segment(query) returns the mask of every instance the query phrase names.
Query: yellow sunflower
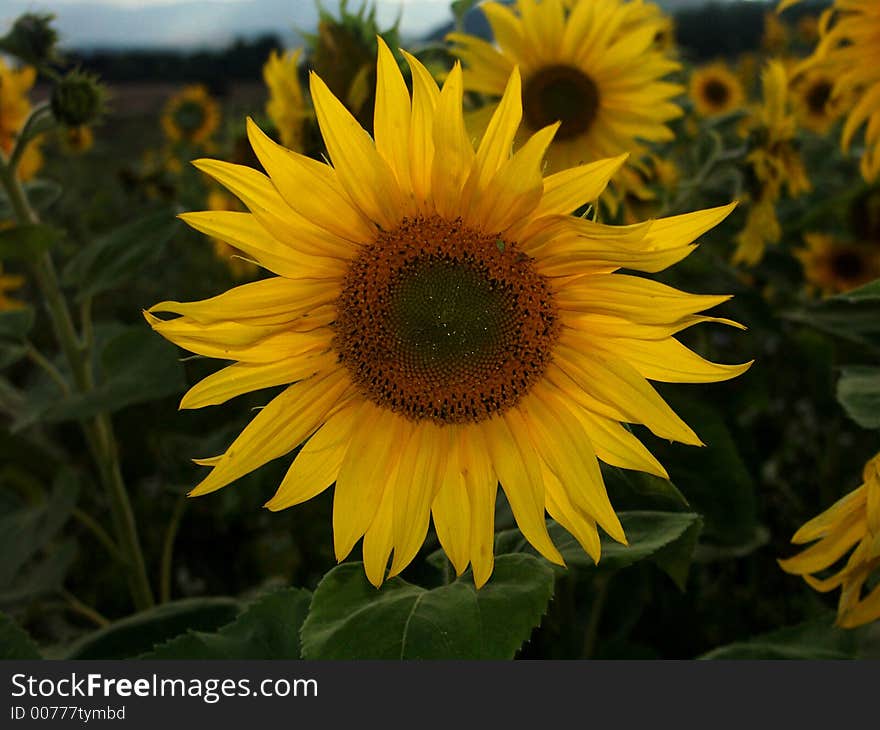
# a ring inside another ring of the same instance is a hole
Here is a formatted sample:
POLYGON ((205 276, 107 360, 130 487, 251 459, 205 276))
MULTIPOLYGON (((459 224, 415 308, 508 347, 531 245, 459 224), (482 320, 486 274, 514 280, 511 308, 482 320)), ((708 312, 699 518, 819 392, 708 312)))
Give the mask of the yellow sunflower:
POLYGON ((263 78, 269 90, 269 98, 266 105, 266 112, 278 131, 282 144, 288 148, 298 152, 304 152, 305 126, 312 113, 306 102, 300 82, 298 67, 302 48, 279 55, 274 49, 263 68, 263 78))
POLYGON ((81 154, 90 150, 94 143, 94 135, 90 127, 84 125, 76 127, 67 128, 62 131, 62 145, 67 152, 74 154, 81 154))
MULTIPOLYGON (((480 6, 492 29, 496 45, 462 32, 447 35, 455 53, 466 66, 464 89, 500 98, 514 65, 522 72, 522 99, 524 122, 515 142, 521 146, 530 135, 556 121, 562 123, 547 154, 548 170, 554 171, 639 149, 638 141, 659 142, 674 138, 666 123, 681 115, 681 108, 671 100, 683 91, 682 87, 661 79, 680 66, 656 47, 655 36, 664 29, 663 15, 658 11, 645 12, 646 4, 619 0, 572 0, 567 10, 562 0, 518 0, 514 9, 491 1, 480 6)), ((498 105, 493 102, 479 111, 468 121, 474 132, 482 132, 498 105)))
MULTIPOLYGON (((855 101, 848 113, 842 132, 842 148, 847 151, 859 129, 866 125, 864 137, 865 148, 861 155, 861 171, 865 181, 872 182, 880 173, 880 4, 875 0, 836 0, 832 8, 823 15, 820 24, 820 41, 812 56, 798 68, 802 71, 808 69, 820 69, 835 79, 832 97, 852 97, 855 101)), ((778 7, 779 11, 796 4, 799 0, 783 0, 778 7)))
POLYGON ((825 134, 844 111, 844 102, 840 96, 832 97, 835 80, 833 76, 825 71, 818 69, 807 73, 796 82, 793 87, 795 103, 799 121, 802 126, 818 134, 825 134))
POLYGON ((563 562, 547 533, 545 511, 567 528, 594 559, 600 558, 597 525, 621 543, 626 538, 605 490, 597 460, 665 476, 664 468, 620 422, 642 423, 660 437, 698 445, 699 439, 647 382, 706 382, 730 379, 749 366, 710 364, 672 337, 706 318, 695 313, 725 301, 726 296, 692 295, 617 269, 655 273, 690 254, 695 239, 722 220, 732 205, 616 228, 567 214, 600 192, 624 158, 604 160, 543 178, 542 159, 559 125, 543 128, 510 153, 522 118, 520 73, 515 69, 477 150, 464 126, 462 68, 456 64, 440 90, 420 62, 407 54, 413 78, 412 98, 390 50, 379 41, 374 142, 316 74, 310 76, 311 95, 332 165, 281 148, 249 122, 250 140, 268 176, 250 168, 208 159, 195 164, 243 200, 250 212, 199 212, 181 216, 196 230, 225 239, 276 275, 201 302, 160 302, 144 315, 157 332, 190 351, 234 362, 196 385, 183 397, 181 408, 212 406, 254 389, 288 386, 265 406, 222 455, 198 461, 212 469, 191 495, 208 494, 302 445, 267 508, 276 511, 310 499, 334 483, 333 524, 336 558, 343 560, 361 538, 368 580, 380 585, 393 550, 390 576, 408 566, 424 541, 432 517, 441 544, 460 575, 470 562, 478 587, 493 570, 493 513, 499 481, 523 534, 549 561, 563 562), (180 315, 163 321, 154 312, 180 315))
MULTIPOLYGON (((6 155, 12 151, 17 136, 31 111, 31 104, 28 95, 36 79, 36 70, 31 67, 13 68, 7 65, 0 55, 0 149, 6 155)), ((33 177, 42 165, 42 156, 39 150, 40 139, 38 138, 29 142, 20 159, 17 173, 21 180, 26 181, 33 177)))
POLYGON ((853 289, 880 277, 880 243, 849 243, 839 241, 829 234, 817 233, 809 233, 804 236, 806 247, 795 252, 803 267, 806 282, 820 292, 829 295, 853 289))
POLYGON ((2 264, 0 264, 0 312, 14 309, 18 309, 24 306, 23 303, 8 296, 10 293, 15 291, 24 285, 24 277, 18 275, 4 274, 2 264))
POLYGON ((789 573, 802 576, 813 589, 823 593, 841 588, 837 614, 837 624, 844 628, 853 628, 880 619, 880 584, 864 586, 880 566, 880 454, 876 454, 864 467, 862 484, 827 510, 803 525, 791 539, 794 544, 815 543, 796 556, 778 562, 783 570, 789 573), (814 576, 838 564, 850 550, 849 558, 838 571, 824 578, 814 576))
POLYGON ((782 62, 774 59, 762 72, 762 104, 751 110, 742 127, 750 136, 754 145, 746 159, 750 180, 750 206, 745 227, 737 237, 737 247, 733 257, 733 262, 753 265, 760 261, 767 245, 778 242, 781 232, 774 208, 785 189, 789 197, 795 198, 810 190, 811 186, 800 153, 794 142, 797 126, 792 107, 787 73, 782 62))
POLYGON ((168 100, 161 119, 161 123, 167 138, 173 142, 184 142, 192 144, 201 144, 210 139, 220 123, 220 113, 218 104, 210 95, 205 86, 198 84, 187 86, 168 100))
POLYGON ((764 50, 774 55, 780 55, 787 49, 790 43, 791 35, 789 27, 780 19, 776 13, 769 11, 764 14, 764 24, 761 44, 764 50))
POLYGON ((694 70, 690 78, 689 93, 694 105, 695 112, 703 117, 714 117, 724 115, 743 107, 745 99, 743 88, 736 74, 732 71, 722 62, 716 62, 694 70))

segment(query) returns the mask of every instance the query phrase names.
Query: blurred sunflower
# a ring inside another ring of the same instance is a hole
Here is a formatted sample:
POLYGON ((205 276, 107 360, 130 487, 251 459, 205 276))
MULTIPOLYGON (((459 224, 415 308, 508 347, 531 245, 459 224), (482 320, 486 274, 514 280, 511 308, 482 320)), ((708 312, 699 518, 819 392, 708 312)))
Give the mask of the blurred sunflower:
POLYGON ((263 69, 263 79, 269 90, 269 96, 266 106, 266 112, 277 130, 283 145, 297 152, 305 152, 304 145, 306 134, 305 125, 313 114, 306 101, 299 79, 299 64, 302 48, 280 54, 273 50, 263 69))
POLYGON ((92 130, 89 126, 80 126, 76 127, 66 128, 61 131, 62 146, 66 152, 73 154, 81 154, 91 149, 94 142, 94 136, 92 130))
MULTIPOLYGON (((13 149, 17 135, 31 112, 31 105, 28 95, 36 79, 36 70, 31 67, 13 68, 7 65, 0 55, 0 149, 5 154, 9 154, 13 149)), ((31 179, 41 167, 43 162, 39 147, 41 141, 39 137, 29 143, 22 154, 18 168, 18 177, 24 181, 31 179)))
POLYGON ((622 220, 623 224, 631 224, 657 215, 663 198, 674 191, 679 181, 679 172, 674 162, 655 154, 650 154, 630 164, 619 179, 618 187, 621 194, 622 220), (662 191, 663 195, 657 194, 662 191))
POLYGON ((817 233, 808 233, 804 237, 807 247, 794 252, 803 267, 806 281, 819 292, 829 295, 850 290, 867 283, 880 276, 880 243, 850 243, 839 241, 829 234, 817 233))
POLYGON ((737 75, 722 62, 716 62, 694 70, 690 76, 689 93, 696 112, 703 117, 714 117, 724 115, 741 108, 745 100, 745 95, 741 84, 737 75))
POLYGON ((11 293, 22 287, 25 281, 21 275, 4 274, 2 264, 0 264, 0 312, 9 310, 22 308, 25 304, 8 296, 11 293))
POLYGON ((817 134, 825 134, 844 111, 845 105, 842 98, 832 96, 835 81, 833 76, 824 71, 818 69, 809 72, 796 81, 793 87, 795 105, 799 121, 801 125, 817 134))
POLYGON ((204 85, 199 84, 187 86, 168 100, 161 119, 161 123, 167 138, 173 142, 183 142, 191 144, 202 144, 208 141, 219 125, 220 119, 219 107, 204 85))
POLYGON ((698 445, 700 441, 647 381, 706 382, 730 379, 750 366, 711 364, 678 342, 672 335, 708 318, 695 314, 728 298, 687 294, 639 276, 616 274, 617 268, 648 272, 661 271, 694 251, 693 241, 728 215, 731 205, 622 228, 567 215, 599 194, 624 157, 604 160, 543 178, 541 161, 559 125, 540 130, 510 154, 522 117, 521 79, 516 68, 476 151, 464 126, 462 69, 457 63, 439 90, 427 70, 411 55, 412 98, 389 48, 379 41, 374 141, 315 73, 311 77, 311 95, 332 166, 279 147, 250 122, 251 141, 268 177, 253 169, 205 159, 195 164, 243 200, 251 213, 205 212, 182 215, 193 228, 228 241, 277 275, 200 302, 161 302, 144 315, 157 332, 194 353, 237 361, 194 386, 183 398, 182 409, 217 404, 248 391, 279 385, 289 386, 262 409, 223 455, 199 461, 213 469, 190 494, 207 494, 303 444, 268 507, 276 511, 312 498, 335 482, 333 524, 336 558, 343 560, 362 536, 366 574, 375 585, 382 583, 392 550, 391 576, 408 566, 424 541, 431 517, 441 544, 460 575, 471 562, 478 587, 493 570, 493 513, 499 481, 524 535, 549 561, 563 563, 547 533, 545 510, 571 532, 594 559, 599 559, 598 525, 619 542, 626 539, 602 480, 597 460, 665 476, 664 468, 620 422, 642 423, 662 438, 698 445), (152 312, 174 313, 180 317, 163 321, 152 312))
POLYGON ((819 19, 814 15, 808 14, 800 17, 796 24, 796 29, 799 40, 805 44, 813 46, 819 38, 819 19))
POLYGON ((749 134, 752 150, 747 156, 751 204, 744 229, 737 237, 737 247, 733 257, 733 262, 753 265, 760 261, 767 245, 778 242, 781 233, 774 207, 785 189, 789 197, 795 198, 810 190, 811 186, 800 154, 794 143, 796 120, 790 109, 790 93, 785 66, 775 59, 762 72, 762 104, 751 112, 744 125, 749 134))
POLYGON ((789 27, 780 19, 774 11, 769 11, 764 14, 764 19, 763 32, 761 42, 762 48, 771 55, 781 55, 789 46, 791 33, 789 27))
MULTIPOLYGON (((831 98, 851 96, 855 101, 848 113, 842 132, 842 146, 844 151, 848 150, 858 130, 866 124, 864 139, 865 149, 861 156, 861 171, 865 181, 872 182, 880 173, 880 4, 875 0, 836 0, 833 6, 822 17, 820 24, 820 41, 813 54, 799 67, 799 71, 810 69, 821 69, 835 80, 831 98)), ((796 4, 800 0, 781 0, 778 11, 796 4)))
MULTIPOLYGON (((490 1, 480 6, 492 29, 497 47, 476 36, 455 32, 447 36, 455 53, 465 65, 465 89, 500 98, 514 65, 522 72, 522 103, 525 122, 515 142, 521 146, 529 135, 557 121, 561 124, 547 155, 549 171, 557 171, 583 163, 638 150, 638 141, 659 142, 674 138, 666 123, 683 113, 672 100, 683 88, 661 79, 680 65, 658 49, 654 39, 664 28, 663 14, 643 3, 618 0, 571 0, 568 11, 561 0, 518 0, 515 9, 490 1)), ((468 118, 473 132, 481 135, 498 105, 493 102, 468 118)))
POLYGON ((783 570, 789 573, 802 576, 813 589, 823 593, 841 588, 837 612, 837 624, 844 628, 853 628, 880 619, 880 582, 865 586, 880 566, 880 453, 865 464, 861 486, 838 501, 827 510, 803 525, 792 538, 793 544, 815 543, 794 557, 778 561, 783 570), (849 556, 845 564, 835 573, 823 579, 815 576, 839 563, 849 551, 849 556))
MULTIPOLYGON (((211 240, 215 257, 225 263, 232 274, 236 279, 252 278, 258 272, 258 266, 252 261, 243 257, 242 252, 221 238, 212 237, 211 240)), ((237 198, 220 189, 215 188, 209 191, 206 202, 208 209, 212 211, 242 211, 243 209, 237 198)))

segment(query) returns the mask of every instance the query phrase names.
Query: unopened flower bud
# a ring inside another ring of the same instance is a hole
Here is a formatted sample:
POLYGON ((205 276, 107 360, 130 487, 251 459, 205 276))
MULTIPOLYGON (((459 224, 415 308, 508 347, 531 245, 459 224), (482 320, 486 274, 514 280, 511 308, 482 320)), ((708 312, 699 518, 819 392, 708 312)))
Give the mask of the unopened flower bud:
POLYGON ((19 17, 13 24, 9 32, 0 39, 0 51, 7 53, 16 57, 27 64, 39 67, 56 59, 55 46, 58 39, 57 31, 51 26, 55 15, 47 14, 26 13, 19 17))
POLYGON ((104 90, 96 78, 90 74, 79 71, 72 71, 57 83, 53 89, 50 101, 52 112, 57 121, 67 127, 77 127, 93 123, 102 114, 104 103, 104 90))

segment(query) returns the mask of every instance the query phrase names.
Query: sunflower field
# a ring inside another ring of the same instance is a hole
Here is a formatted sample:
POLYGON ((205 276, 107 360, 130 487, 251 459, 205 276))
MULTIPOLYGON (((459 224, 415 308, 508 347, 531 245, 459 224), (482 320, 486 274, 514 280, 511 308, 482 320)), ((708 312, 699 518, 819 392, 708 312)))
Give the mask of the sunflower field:
POLYGON ((446 27, 419 39, 380 23, 372 5, 326 9, 298 47, 260 43, 253 73, 219 56, 202 65, 130 61, 138 80, 114 80, 112 63, 68 51, 52 13, 27 12, 0 29, 0 659, 880 659, 880 3, 875 0, 805 0, 727 5, 671 14, 649 0, 454 0, 446 27))

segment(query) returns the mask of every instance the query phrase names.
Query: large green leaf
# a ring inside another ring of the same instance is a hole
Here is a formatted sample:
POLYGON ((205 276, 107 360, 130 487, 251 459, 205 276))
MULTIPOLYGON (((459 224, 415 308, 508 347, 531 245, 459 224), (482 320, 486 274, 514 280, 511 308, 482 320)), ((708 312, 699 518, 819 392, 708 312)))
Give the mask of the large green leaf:
POLYGON ((880 285, 876 281, 861 288, 837 297, 827 299, 809 308, 783 313, 789 319, 808 324, 823 332, 851 341, 876 348, 880 346, 880 298, 876 293, 880 285))
POLYGON ((27 633, 12 621, 10 617, 4 613, 0 612, 0 660, 23 660, 42 659, 41 655, 36 645, 27 633))
POLYGON ((75 644, 63 658, 70 659, 120 659, 133 657, 152 650, 154 646, 180 635, 189 630, 200 631, 213 631, 233 620, 238 612, 239 604, 234 598, 208 598, 186 599, 169 603, 137 613, 89 635, 75 644))
POLYGON ((864 366, 850 366, 843 368, 837 387, 837 397, 849 416, 857 423, 864 428, 880 428, 880 367, 864 366))
POLYGON ((362 563, 349 563, 336 567, 327 574, 316 589, 308 616, 302 628, 303 656, 308 659, 511 659, 541 621, 553 592, 554 575, 547 563, 529 555, 499 555, 491 580, 479 590, 475 589, 471 575, 467 573, 453 583, 429 590, 396 578, 389 580, 378 590, 367 581, 362 563))
POLYGON ((150 401, 181 392, 186 386, 185 374, 175 346, 158 337, 146 327, 132 326, 121 330, 106 343, 101 354, 101 382, 89 392, 77 392, 61 398, 51 389, 35 392, 28 411, 13 424, 12 431, 18 431, 40 420, 51 422, 87 419, 103 412, 112 413, 128 406, 150 401))
POLYGON ((703 655, 700 659, 748 659, 789 659, 793 660, 818 659, 848 659, 856 656, 858 648, 858 634, 850 630, 837 628, 833 624, 833 615, 828 613, 825 617, 717 648, 703 655))
POLYGON ((739 544, 751 540, 757 527, 757 502, 755 484, 721 412, 717 409, 676 392, 666 395, 672 407, 694 430, 707 446, 700 448, 667 442, 656 444, 653 449, 668 471, 672 481, 684 495, 694 510, 703 516, 705 523, 704 540, 728 545, 739 544))
POLYGON ((191 630, 138 657, 144 659, 300 659, 301 655, 299 632, 308 611, 312 594, 305 589, 288 588, 261 597, 249 606, 231 623, 212 633, 191 630))
MULTIPOLYGON (((602 533, 600 562, 597 566, 570 533, 552 519, 547 522, 551 538, 564 558, 568 569, 615 571, 642 560, 651 559, 681 587, 686 579, 691 557, 702 525, 700 515, 688 512, 667 512, 631 511, 618 514, 629 545, 622 545, 602 533)), ((495 553, 510 553, 523 552, 538 554, 517 529, 502 532, 496 535, 495 553)))
POLYGON ((62 542, 56 545, 51 545, 69 519, 76 504, 79 490, 77 480, 72 472, 65 470, 58 475, 49 498, 44 503, 11 511, 0 517, 0 555, 4 556, 0 564, 0 605, 8 605, 50 592, 59 588, 76 554, 75 545, 71 542, 62 542))
POLYGON ((868 301, 880 301, 880 279, 877 279, 851 291, 836 295, 833 299, 851 302, 868 301))
POLYGON ((0 259, 13 259, 34 260, 57 243, 64 233, 60 230, 44 224, 27 224, 0 229, 0 259))
POLYGON ((178 227, 174 210, 166 208, 112 231, 84 248, 66 265, 63 274, 63 283, 78 287, 78 298, 83 299, 120 286, 158 256, 178 227))

